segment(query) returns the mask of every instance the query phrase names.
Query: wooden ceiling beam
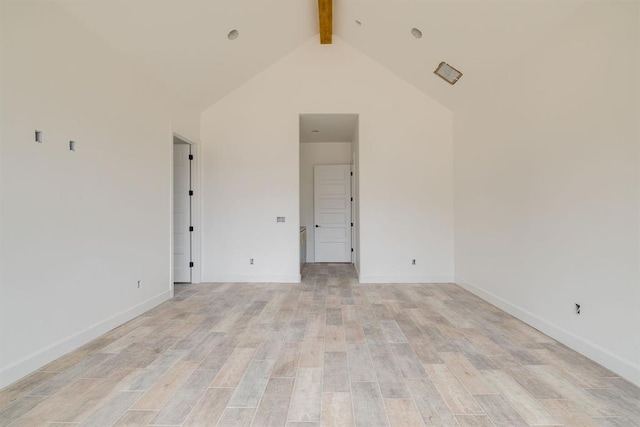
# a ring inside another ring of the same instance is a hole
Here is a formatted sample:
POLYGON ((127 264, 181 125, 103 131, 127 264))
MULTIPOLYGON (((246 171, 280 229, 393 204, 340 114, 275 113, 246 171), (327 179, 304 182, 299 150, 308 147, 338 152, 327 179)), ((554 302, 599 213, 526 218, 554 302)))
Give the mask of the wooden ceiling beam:
POLYGON ((318 0, 318 6, 320 37, 320 44, 332 44, 332 4, 333 0, 318 0))

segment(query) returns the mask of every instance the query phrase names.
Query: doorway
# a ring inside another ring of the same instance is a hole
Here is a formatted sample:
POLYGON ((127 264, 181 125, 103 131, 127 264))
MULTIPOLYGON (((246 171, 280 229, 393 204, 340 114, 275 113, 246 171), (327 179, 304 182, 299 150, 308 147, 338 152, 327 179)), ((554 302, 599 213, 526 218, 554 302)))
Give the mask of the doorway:
POLYGON ((193 234, 194 230, 193 215, 194 209, 193 198, 194 194, 193 181, 193 169, 192 165, 194 157, 191 144, 184 140, 174 135, 173 142, 173 283, 192 283, 193 279, 194 255, 193 247, 194 243, 193 234))
POLYGON ((300 145, 300 227, 306 229, 306 263, 326 263, 330 262, 353 263, 358 268, 357 246, 359 239, 358 190, 359 122, 359 116, 355 114, 299 114, 300 145))

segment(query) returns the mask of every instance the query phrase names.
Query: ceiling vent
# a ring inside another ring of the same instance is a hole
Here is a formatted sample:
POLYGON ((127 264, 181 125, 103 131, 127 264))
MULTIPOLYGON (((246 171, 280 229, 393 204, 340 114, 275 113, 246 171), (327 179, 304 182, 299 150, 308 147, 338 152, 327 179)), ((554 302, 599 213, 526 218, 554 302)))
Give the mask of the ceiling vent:
POLYGON ((452 85, 456 83, 462 76, 462 73, 451 66, 445 62, 441 62, 437 68, 434 73, 452 85))

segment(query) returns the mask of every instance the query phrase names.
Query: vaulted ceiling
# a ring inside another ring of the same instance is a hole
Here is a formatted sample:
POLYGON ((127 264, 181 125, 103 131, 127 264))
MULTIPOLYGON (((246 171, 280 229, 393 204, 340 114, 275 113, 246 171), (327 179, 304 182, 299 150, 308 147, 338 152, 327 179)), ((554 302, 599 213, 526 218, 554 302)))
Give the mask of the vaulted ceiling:
MULTIPOLYGON (((294 49, 318 34, 317 0, 55 0, 114 48, 123 52, 196 108, 206 108, 294 49), (234 29, 239 33, 235 40, 229 40, 227 34, 234 29)), ((453 111, 468 98, 478 96, 508 69, 510 63, 551 33, 585 1, 579 0, 333 0, 334 34, 380 63, 453 111), (446 61, 465 74, 455 86, 451 86, 432 73, 440 61, 446 61), (413 27, 422 30, 423 38, 417 39, 410 32, 413 27)))

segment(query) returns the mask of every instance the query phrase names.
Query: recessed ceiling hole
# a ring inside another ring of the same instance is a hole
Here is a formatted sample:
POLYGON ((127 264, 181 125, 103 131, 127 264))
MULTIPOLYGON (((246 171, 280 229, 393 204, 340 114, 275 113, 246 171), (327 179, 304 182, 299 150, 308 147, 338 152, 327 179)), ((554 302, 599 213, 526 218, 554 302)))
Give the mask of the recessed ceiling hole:
POLYGON ((412 28, 411 30, 411 34, 416 38, 418 39, 422 38, 422 31, 417 28, 412 28))
POLYGON ((239 34, 238 30, 234 29, 228 33, 227 38, 230 40, 235 40, 239 35, 239 34))
POLYGON ((355 23, 360 26, 362 25, 362 22, 358 20, 355 20, 355 23))

